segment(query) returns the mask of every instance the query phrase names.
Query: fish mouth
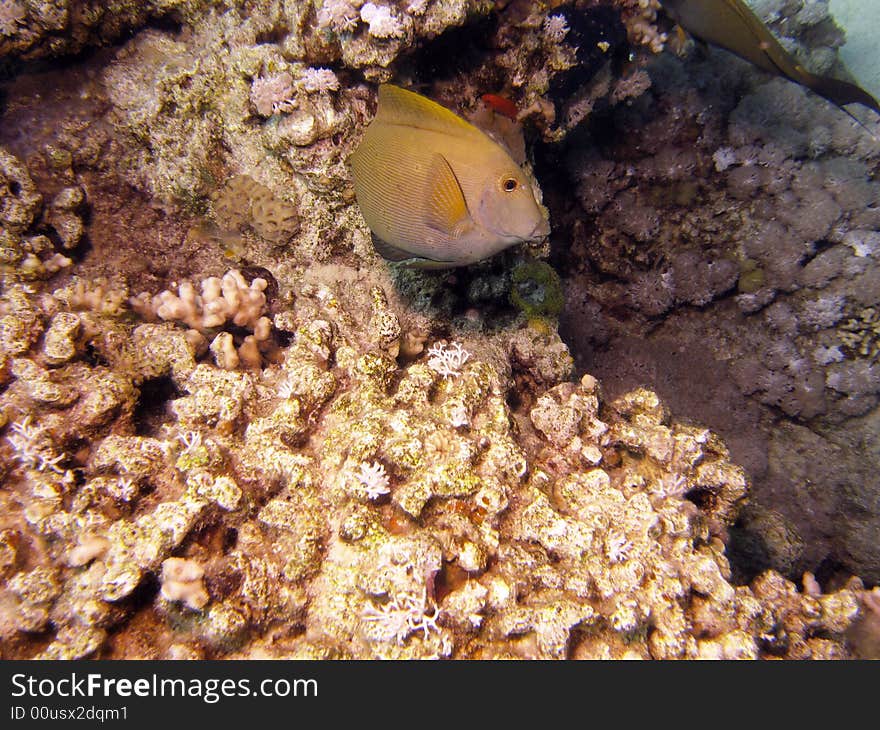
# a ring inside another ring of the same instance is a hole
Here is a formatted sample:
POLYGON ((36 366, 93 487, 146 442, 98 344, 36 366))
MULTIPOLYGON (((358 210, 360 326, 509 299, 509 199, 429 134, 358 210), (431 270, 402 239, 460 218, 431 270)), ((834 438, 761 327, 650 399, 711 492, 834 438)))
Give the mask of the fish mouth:
POLYGON ((549 235, 551 231, 549 221, 542 217, 538 224, 535 227, 529 237, 529 240, 535 240, 543 238, 549 235))

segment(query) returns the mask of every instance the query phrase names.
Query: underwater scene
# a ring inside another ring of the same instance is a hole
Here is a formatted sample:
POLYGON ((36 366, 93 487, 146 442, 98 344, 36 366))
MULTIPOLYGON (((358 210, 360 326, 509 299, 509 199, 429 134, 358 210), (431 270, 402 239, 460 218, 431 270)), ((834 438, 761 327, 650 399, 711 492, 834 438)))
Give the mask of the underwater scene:
POLYGON ((0 659, 880 659, 880 62, 880 4, 869 0, 0 0, 0 659))

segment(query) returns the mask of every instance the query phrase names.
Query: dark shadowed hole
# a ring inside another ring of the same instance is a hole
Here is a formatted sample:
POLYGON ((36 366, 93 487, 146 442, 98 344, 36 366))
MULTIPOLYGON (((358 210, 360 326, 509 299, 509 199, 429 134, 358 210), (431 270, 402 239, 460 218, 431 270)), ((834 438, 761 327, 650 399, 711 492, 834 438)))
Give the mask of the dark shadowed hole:
POLYGON ((435 576, 433 587, 434 591, 434 600, 438 603, 442 602, 445 597, 468 582, 469 578, 469 574, 457 564, 453 562, 445 562, 435 576))
POLYGON ((138 585, 125 601, 126 605, 128 606, 135 612, 139 610, 151 607, 161 587, 159 579, 157 575, 151 572, 146 572, 138 585))
POLYGON ((615 8, 600 5, 594 8, 584 9, 570 6, 557 8, 553 14, 564 17, 569 28, 565 40, 567 44, 577 49, 576 56, 578 63, 571 69, 554 76, 548 93, 559 102, 577 91, 612 59, 615 69, 619 69, 630 53, 626 30, 615 8))
POLYGON ((523 402, 521 397, 516 388, 511 388, 506 395, 506 402, 511 411, 516 412, 521 408, 523 402))
POLYGON ((238 537, 238 531, 236 528, 228 527, 225 530, 223 537, 222 550, 225 555, 227 553, 234 548, 237 543, 238 537))
POLYGON ((694 504, 700 509, 704 511, 710 510, 715 506, 716 498, 712 491, 701 487, 697 487, 689 491, 683 496, 694 504))
POLYGON ((146 436, 151 435, 157 431, 160 425, 166 421, 168 416, 167 409, 168 401, 182 395, 173 382, 171 378, 167 376, 144 381, 140 388, 140 396, 135 407, 133 419, 137 435, 146 436))
POLYGON ((448 29, 436 38, 426 44, 407 59, 412 66, 418 79, 426 83, 451 77, 477 67, 485 60, 485 55, 488 50, 487 42, 494 34, 497 23, 497 15, 491 14, 481 20, 459 27, 448 29))
POLYGON ((103 365, 107 365, 109 364, 99 351, 94 347, 93 343, 90 342, 86 344, 84 349, 83 358, 86 363, 93 367, 103 365))
POLYGON ((831 557, 827 557, 821 561, 815 571, 814 575, 819 584, 825 589, 829 591, 841 587, 835 584, 838 583, 841 576, 849 576, 851 572, 839 561, 831 557))
POLYGON ((742 520, 738 520, 729 531, 729 538, 726 553, 730 562, 732 574, 731 578, 733 585, 746 585, 763 572, 774 567, 770 552, 762 536, 755 531, 747 529, 742 520))
POLYGON ((275 340, 281 348, 285 348, 293 344, 295 336, 295 333, 282 330, 276 328, 274 331, 275 340))
POLYGON ((172 14, 168 14, 163 16, 151 19, 146 27, 157 30, 167 34, 176 35, 181 34, 183 27, 183 22, 172 14))
POLYGON ((277 26, 269 30, 260 32, 256 36, 256 44, 279 44, 285 39, 290 32, 290 29, 284 26, 277 26))

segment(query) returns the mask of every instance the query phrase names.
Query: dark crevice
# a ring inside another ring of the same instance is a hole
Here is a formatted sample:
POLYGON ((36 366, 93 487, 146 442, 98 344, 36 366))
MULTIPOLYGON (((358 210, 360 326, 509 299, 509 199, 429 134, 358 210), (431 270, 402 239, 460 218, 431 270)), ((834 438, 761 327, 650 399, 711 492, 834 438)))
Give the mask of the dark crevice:
POLYGON ((269 44, 281 44, 290 33, 290 29, 282 25, 274 27, 268 30, 263 31, 256 33, 255 42, 260 45, 269 44))
POLYGON ((494 36, 497 26, 498 18, 497 14, 491 14, 478 21, 459 27, 449 29, 425 44, 401 63, 403 67, 409 66, 419 82, 430 83, 440 79, 447 79, 472 70, 483 64, 486 56, 490 51, 488 41, 494 36))
POLYGON ((140 396, 134 410, 133 419, 137 436, 148 436, 156 433, 158 429, 167 419, 167 405, 170 400, 182 395, 171 378, 166 376, 147 380, 142 383, 140 389, 140 396))

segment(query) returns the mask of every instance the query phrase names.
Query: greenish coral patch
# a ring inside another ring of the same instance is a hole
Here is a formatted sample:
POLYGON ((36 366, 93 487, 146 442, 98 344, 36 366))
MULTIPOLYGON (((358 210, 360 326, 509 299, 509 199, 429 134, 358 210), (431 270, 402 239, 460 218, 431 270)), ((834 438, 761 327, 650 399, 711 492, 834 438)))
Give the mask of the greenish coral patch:
POLYGON ((530 260, 519 264, 513 269, 510 296, 510 302, 528 317, 557 317, 562 311, 564 304, 564 297, 561 280, 553 268, 545 262, 537 260, 530 260))

